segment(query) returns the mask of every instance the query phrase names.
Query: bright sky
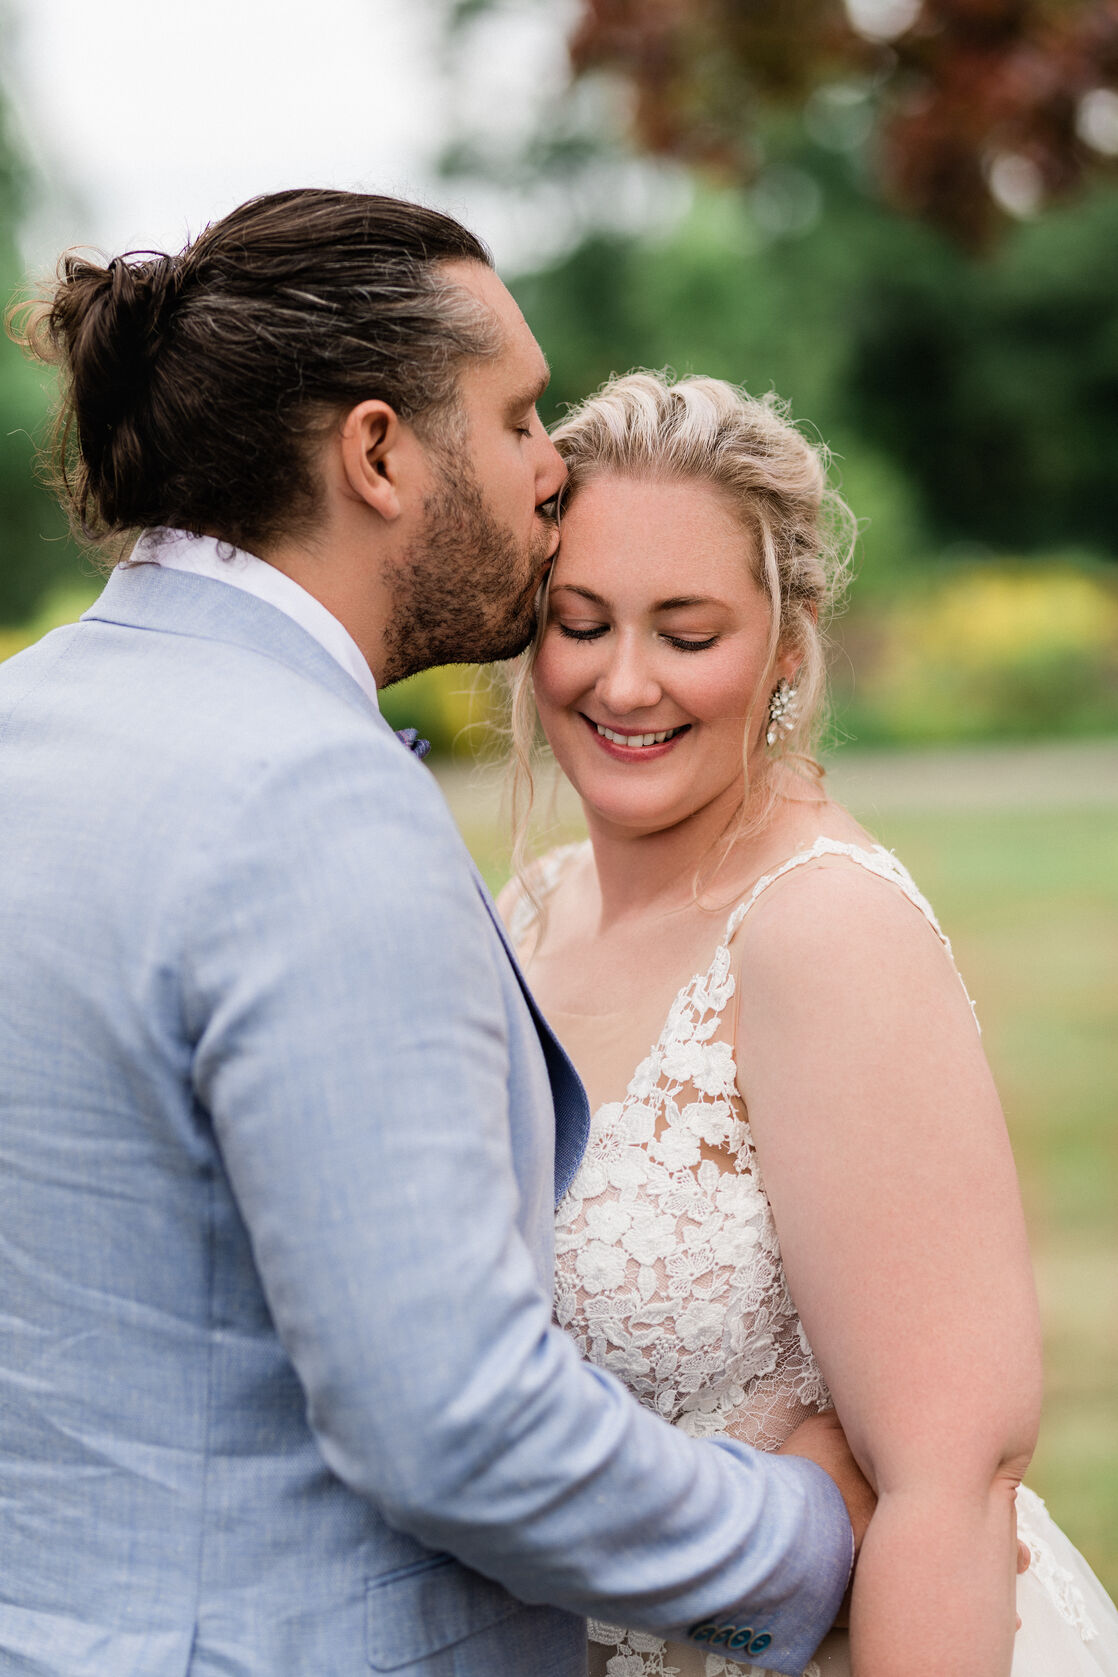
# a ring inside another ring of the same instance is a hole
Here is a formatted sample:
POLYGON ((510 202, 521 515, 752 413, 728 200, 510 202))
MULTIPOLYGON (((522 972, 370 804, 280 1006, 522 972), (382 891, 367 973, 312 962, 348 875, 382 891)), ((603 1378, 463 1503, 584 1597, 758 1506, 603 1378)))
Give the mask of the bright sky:
POLYGON ((531 90, 557 83, 563 71, 562 30, 570 4, 495 29, 470 86, 447 84, 440 59, 434 0, 7 0, 7 91, 42 185, 24 243, 29 266, 51 265, 63 246, 90 243, 113 253, 131 248, 179 249, 187 236, 254 193, 299 184, 325 184, 418 196, 460 214, 492 243, 499 263, 522 258, 515 217, 489 194, 482 199, 438 181, 433 163, 447 132, 446 111, 487 100, 497 122, 518 121, 531 90))

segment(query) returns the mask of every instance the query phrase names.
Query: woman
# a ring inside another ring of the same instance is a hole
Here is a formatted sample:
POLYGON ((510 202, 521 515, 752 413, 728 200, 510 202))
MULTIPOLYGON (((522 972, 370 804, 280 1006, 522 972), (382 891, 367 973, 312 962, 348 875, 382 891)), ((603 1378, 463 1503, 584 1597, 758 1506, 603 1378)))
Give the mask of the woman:
MULTIPOLYGON (((827 793, 808 756, 825 692, 819 618, 846 571, 854 521, 826 484, 824 462, 771 401, 754 401, 720 381, 636 374, 612 381, 554 433, 570 473, 546 611, 516 705, 523 758, 528 684, 554 756, 583 799, 590 841, 551 853, 503 901, 536 995, 586 1080, 595 1117, 586 1161, 558 1211, 557 1315, 590 1359, 620 1376, 642 1400, 697 1437, 725 1431, 772 1451, 807 1413, 832 1401, 879 1499, 856 1573, 849 1633, 832 1632, 816 1660, 822 1672, 968 1674, 1050 1677, 1118 1671, 1118 1616, 1085 1565, 1027 1490, 1016 1497, 1020 1530, 1034 1554, 1018 1596, 1023 1627, 1013 1638, 1013 1502, 1034 1442, 1040 1400, 1039 1329, 1012 1156, 971 1008, 934 915, 905 871, 827 793)), ((591 1674, 714 1673, 739 1669, 716 1653, 592 1624, 591 1674)))

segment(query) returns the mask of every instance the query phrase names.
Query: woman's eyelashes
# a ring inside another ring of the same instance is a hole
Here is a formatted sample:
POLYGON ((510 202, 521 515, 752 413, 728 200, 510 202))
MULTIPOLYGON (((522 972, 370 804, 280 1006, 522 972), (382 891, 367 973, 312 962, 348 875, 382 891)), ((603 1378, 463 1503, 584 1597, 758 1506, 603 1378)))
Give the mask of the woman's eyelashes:
POLYGON ((715 645, 719 638, 716 634, 703 639, 690 639, 666 634, 662 637, 671 645, 681 651, 690 652, 702 651, 715 645))
MULTIPOLYGON (((715 645, 719 638, 717 634, 702 638, 692 638, 662 633, 661 638, 675 649, 685 652, 695 652, 705 650, 715 645)), ((607 632, 610 626, 606 624, 599 624, 585 627, 578 627, 558 621, 557 626, 561 634, 566 638, 578 641, 592 641, 598 639, 607 632)))

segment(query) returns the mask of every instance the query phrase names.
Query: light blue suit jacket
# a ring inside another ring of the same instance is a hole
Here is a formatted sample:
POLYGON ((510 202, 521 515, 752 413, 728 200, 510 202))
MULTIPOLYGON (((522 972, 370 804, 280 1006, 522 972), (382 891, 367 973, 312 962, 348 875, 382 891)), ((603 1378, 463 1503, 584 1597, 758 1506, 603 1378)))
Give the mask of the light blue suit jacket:
POLYGON ((431 775, 399 743, 356 684, 307 633, 271 606, 211 579, 146 566, 117 571, 88 615, 0 668, 0 1673, 58 1677, 353 1677, 368 1669, 436 1677, 574 1677, 585 1669, 583 1615, 711 1640, 781 1671, 798 1673, 827 1627, 846 1580, 850 1534, 834 1484, 811 1464, 693 1442, 639 1407, 612 1378, 586 1366, 550 1320, 553 1198, 575 1170, 585 1138, 586 1100, 563 1054, 537 1017, 431 775))

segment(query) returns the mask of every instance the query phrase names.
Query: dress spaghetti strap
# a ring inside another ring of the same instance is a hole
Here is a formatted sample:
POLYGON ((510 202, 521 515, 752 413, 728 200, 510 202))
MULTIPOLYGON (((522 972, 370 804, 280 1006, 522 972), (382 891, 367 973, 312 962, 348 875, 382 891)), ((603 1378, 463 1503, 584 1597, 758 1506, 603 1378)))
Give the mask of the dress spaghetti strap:
POLYGON ((758 879, 745 899, 736 906, 729 918, 723 940, 724 945, 728 945, 753 906, 768 888, 791 871, 826 856, 840 856, 898 888, 929 924, 951 960, 975 1020, 976 1027, 981 1034, 974 1003, 956 966, 950 940, 943 931, 929 902, 919 890, 908 871, 893 853, 878 845, 868 848, 821 836, 807 849, 794 855, 776 868, 758 879))

